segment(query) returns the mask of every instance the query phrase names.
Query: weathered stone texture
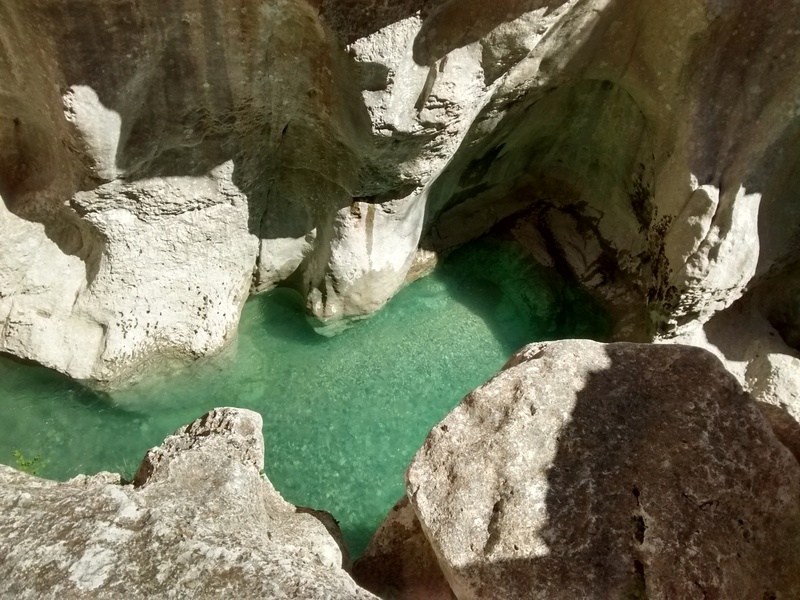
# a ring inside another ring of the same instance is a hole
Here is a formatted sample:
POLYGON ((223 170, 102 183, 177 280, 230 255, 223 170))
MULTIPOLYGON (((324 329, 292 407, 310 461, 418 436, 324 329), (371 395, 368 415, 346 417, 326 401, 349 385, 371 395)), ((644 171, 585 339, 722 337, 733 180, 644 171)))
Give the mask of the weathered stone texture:
POLYGON ((260 414, 224 407, 211 412, 177 432, 147 454, 132 485, 121 485, 118 475, 81 476, 64 483, 41 480, 0 464, 0 596, 19 598, 150 598, 213 597, 310 599, 339 598, 367 599, 375 597, 357 586, 342 568, 343 554, 323 523, 310 512, 287 503, 261 473, 264 453, 260 414))
MULTIPOLYGON (((797 2, 776 0, 767 8, 745 1, 473 0, 373 2, 341 0, 254 0, 148 3, 96 0, 9 0, 0 9, 0 272, 11 272, 0 281, 0 349, 33 359, 78 378, 116 383, 147 367, 218 351, 233 335, 244 296, 286 282, 301 290, 321 328, 334 328, 379 309, 404 283, 419 249, 436 252, 477 237, 510 215, 544 241, 553 261, 604 297, 620 318, 616 339, 645 340, 671 335, 724 309, 750 288, 779 273, 790 282, 800 235, 798 194, 800 63, 797 2)), ((796 338, 796 311, 786 304, 773 315, 789 338, 796 338)))
POLYGON ((432 431, 407 472, 408 497, 458 599, 527 598, 796 598, 800 591, 800 465, 775 437, 753 401, 710 353, 696 348, 670 345, 602 344, 578 340, 529 345, 513 357, 503 372, 469 395, 432 431))

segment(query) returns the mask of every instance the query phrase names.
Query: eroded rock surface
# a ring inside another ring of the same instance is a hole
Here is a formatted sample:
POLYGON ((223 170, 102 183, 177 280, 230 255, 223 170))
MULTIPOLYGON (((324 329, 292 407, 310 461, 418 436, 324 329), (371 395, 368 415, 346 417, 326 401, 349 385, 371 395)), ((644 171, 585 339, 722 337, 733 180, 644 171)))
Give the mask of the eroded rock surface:
POLYGON ((261 415, 246 410, 223 408, 211 412, 167 438, 163 445, 148 452, 132 485, 121 485, 117 475, 82 476, 64 483, 41 480, 0 464, 0 596, 19 598, 203 597, 274 598, 375 598, 357 586, 342 568, 343 555, 324 523, 308 511, 286 503, 262 473, 264 454, 261 415))
POLYGON ((713 356, 695 347, 599 343, 578 340, 529 345, 514 356, 500 374, 468 396, 431 433, 406 473, 410 502, 458 599, 516 598, 796 598, 800 592, 800 465, 775 437, 753 401, 713 356))
MULTIPOLYGON (((418 268, 418 258, 473 239, 508 217, 518 220, 521 243, 545 247, 554 264, 603 296, 621 318, 616 339, 648 340, 709 319, 763 279, 784 273, 800 249, 797 171, 800 134, 800 12, 794 0, 775 0, 768 10, 745 0, 730 1, 478 0, 359 2, 344 0, 249 0, 144 4, 101 0, 8 0, 0 9, 0 348, 78 377, 114 384, 147 367, 218 351, 232 337, 245 295, 286 283, 299 289, 322 328, 364 316, 381 307, 418 268)), ((787 337, 795 339, 797 315, 791 302, 774 313, 787 337)))

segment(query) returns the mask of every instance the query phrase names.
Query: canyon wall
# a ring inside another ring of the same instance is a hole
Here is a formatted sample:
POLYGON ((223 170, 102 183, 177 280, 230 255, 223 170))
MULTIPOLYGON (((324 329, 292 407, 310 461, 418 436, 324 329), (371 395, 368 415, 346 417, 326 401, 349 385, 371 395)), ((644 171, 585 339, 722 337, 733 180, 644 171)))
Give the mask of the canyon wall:
MULTIPOLYGON (((794 289, 800 208, 797 202, 800 130, 800 6, 791 0, 756 5, 739 0, 618 1, 608 0, 469 0, 356 3, 342 0, 167 0, 159 3, 95 0, 9 0, 0 7, 0 348, 79 378, 114 385, 145 369, 217 352, 233 335, 246 296, 282 284, 299 288, 322 331, 374 312, 441 252, 505 222, 522 245, 597 291, 620 321, 616 338, 649 340, 678 334, 727 307, 750 288, 794 289)), ((771 313, 790 340, 797 325, 788 291, 771 313)))

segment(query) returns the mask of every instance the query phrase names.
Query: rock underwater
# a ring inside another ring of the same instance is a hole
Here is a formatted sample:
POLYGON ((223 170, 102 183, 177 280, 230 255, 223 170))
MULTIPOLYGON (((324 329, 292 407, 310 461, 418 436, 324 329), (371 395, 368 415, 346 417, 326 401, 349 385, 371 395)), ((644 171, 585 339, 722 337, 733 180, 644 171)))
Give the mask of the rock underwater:
POLYGON ((319 519, 314 512, 288 504, 264 477, 262 423, 260 415, 247 410, 220 407, 184 427, 147 454, 132 484, 122 485, 117 474, 103 473, 91 477, 81 476, 64 483, 43 480, 0 465, 0 596, 18 598, 96 598, 215 597, 296 599, 367 599, 376 597, 357 586, 342 567, 348 560, 328 530, 330 519, 319 519))

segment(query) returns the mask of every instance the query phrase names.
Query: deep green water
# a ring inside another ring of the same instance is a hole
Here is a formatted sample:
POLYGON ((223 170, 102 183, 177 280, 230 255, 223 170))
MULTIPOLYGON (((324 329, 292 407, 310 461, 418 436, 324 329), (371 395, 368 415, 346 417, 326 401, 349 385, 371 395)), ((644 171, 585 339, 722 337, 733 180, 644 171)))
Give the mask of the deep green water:
POLYGON ((385 515, 403 493, 403 471, 429 431, 464 395, 496 373, 514 350, 531 341, 575 337, 604 338, 609 326, 605 313, 584 293, 547 269, 531 266, 507 242, 483 241, 455 251, 435 273, 406 287, 378 314, 335 337, 329 339, 316 334, 306 321, 300 296, 289 290, 279 290, 251 299, 244 308, 237 341, 220 356, 197 363, 175 375, 145 381, 112 395, 97 394, 47 369, 0 358, 0 462, 15 464, 11 451, 18 449, 27 457, 40 453, 48 463, 41 475, 55 479, 106 470, 132 475, 146 450, 214 406, 237 406, 255 410, 263 414, 267 476, 289 502, 330 511, 339 521, 353 553, 358 556, 385 515))

